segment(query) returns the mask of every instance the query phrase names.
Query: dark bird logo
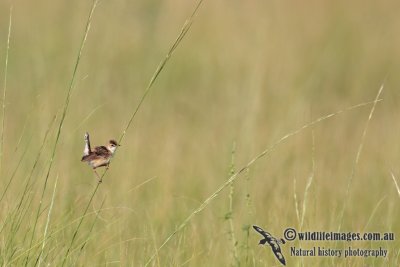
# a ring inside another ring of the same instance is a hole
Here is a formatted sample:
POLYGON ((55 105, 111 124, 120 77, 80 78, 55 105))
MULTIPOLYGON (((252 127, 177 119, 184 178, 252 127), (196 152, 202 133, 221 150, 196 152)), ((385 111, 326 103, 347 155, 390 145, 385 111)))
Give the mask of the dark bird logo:
POLYGON ((265 231, 261 228, 255 225, 253 225, 253 228, 264 237, 264 238, 259 241, 259 245, 265 245, 267 242, 271 248, 277 259, 284 265, 286 265, 286 262, 284 257, 281 251, 279 244, 285 244, 285 240, 283 239, 279 239, 279 240, 274 237, 269 233, 265 231))

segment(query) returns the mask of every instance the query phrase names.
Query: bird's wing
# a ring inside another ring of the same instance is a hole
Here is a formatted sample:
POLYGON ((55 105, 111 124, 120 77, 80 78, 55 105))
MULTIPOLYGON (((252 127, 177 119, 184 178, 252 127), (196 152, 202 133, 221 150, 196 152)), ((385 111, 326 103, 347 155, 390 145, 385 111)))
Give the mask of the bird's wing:
POLYGON ((92 153, 88 155, 84 155, 81 160, 83 162, 89 162, 98 157, 96 154, 92 153))
POLYGON ((282 253, 280 252, 274 252, 275 255, 278 260, 284 265, 286 265, 286 261, 282 253))
POLYGON ((275 240, 275 244, 270 244, 274 242, 269 243, 271 247, 273 252, 278 260, 284 265, 286 265, 286 262, 284 257, 281 251, 280 247, 276 241, 275 240))
POLYGON ((277 239, 273 238, 274 239, 270 240, 267 241, 271 247, 273 252, 278 260, 284 265, 286 265, 286 262, 284 257, 282 253, 277 239))
POLYGON ((270 241, 268 242, 275 254, 275 252, 281 252, 281 249, 278 243, 274 241, 270 241))
POLYGON ((267 238, 269 244, 270 240, 274 239, 274 237, 269 233, 265 231, 261 228, 255 225, 253 225, 253 227, 255 230, 266 238, 267 238))
POLYGON ((95 147, 93 151, 96 155, 101 156, 106 156, 110 154, 109 150, 104 146, 97 146, 99 147, 95 147))

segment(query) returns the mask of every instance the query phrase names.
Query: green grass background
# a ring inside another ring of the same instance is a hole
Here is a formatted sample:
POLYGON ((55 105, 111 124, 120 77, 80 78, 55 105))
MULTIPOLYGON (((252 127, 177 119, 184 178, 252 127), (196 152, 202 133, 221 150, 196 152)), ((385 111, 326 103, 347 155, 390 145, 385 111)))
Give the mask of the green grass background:
MULTIPOLYGON (((308 177, 315 174, 307 195, 303 231, 337 231, 343 206, 347 202, 341 231, 400 232, 400 200, 390 172, 400 179, 399 121, 400 83, 400 22, 398 1, 314 1, 258 0, 253 1, 205 1, 199 11, 192 27, 160 75, 134 121, 91 203, 66 261, 66 266, 143 266, 162 243, 198 206, 230 177, 232 146, 236 144, 233 167, 235 172, 283 136, 319 117, 359 103, 373 101, 382 83, 385 87, 369 125, 359 163, 354 163, 372 104, 349 111, 307 129, 280 144, 272 153, 256 162, 249 170, 239 175, 233 186, 231 215, 228 187, 199 213, 160 250, 149 266, 280 266, 269 249, 257 246, 259 236, 247 226, 257 224, 279 237, 286 227, 301 228, 296 213, 296 202, 301 216, 308 177), (346 202, 346 190, 353 167, 355 172, 346 202), (237 245, 231 244, 232 228, 237 245)), ((0 203, 0 263, 4 266, 34 266, 41 250, 42 240, 51 203, 52 207, 42 264, 60 265, 97 182, 91 169, 80 162, 84 132, 89 130, 94 146, 120 136, 158 64, 164 57, 196 3, 184 0, 101 1, 93 16, 92 26, 82 57, 41 208, 32 246, 30 239, 69 83, 92 2, 79 0, 0 1, 0 63, 5 63, 10 5, 13 9, 6 96, 4 142, 1 170, 1 193, 8 189, 0 203), (48 126, 57 113, 56 118, 32 176, 32 184, 19 211, 15 212, 48 126), (58 181, 53 203, 52 197, 57 175, 58 181)), ((327 242, 289 243, 281 247, 289 266, 399 266, 399 240, 391 242, 327 242), (389 258, 357 258, 343 259, 290 257, 289 247, 323 246, 327 247, 384 248, 389 250, 389 258)), ((4 66, 0 80, 4 82, 4 66)))

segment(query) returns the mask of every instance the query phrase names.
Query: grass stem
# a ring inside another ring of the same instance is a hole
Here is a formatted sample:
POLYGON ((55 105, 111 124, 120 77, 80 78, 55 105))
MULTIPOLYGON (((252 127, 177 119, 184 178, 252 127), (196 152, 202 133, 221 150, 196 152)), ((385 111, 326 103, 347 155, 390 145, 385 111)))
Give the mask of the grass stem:
POLYGON ((6 108, 5 110, 6 104, 7 83, 8 65, 9 58, 10 42, 11 31, 12 21, 12 7, 10 7, 9 23, 7 41, 6 56, 5 60, 4 81, 3 88, 2 109, 2 121, 1 125, 2 125, 1 131, 0 144, 0 175, 1 177, 2 169, 2 164, 4 148, 4 138, 5 124, 6 108))

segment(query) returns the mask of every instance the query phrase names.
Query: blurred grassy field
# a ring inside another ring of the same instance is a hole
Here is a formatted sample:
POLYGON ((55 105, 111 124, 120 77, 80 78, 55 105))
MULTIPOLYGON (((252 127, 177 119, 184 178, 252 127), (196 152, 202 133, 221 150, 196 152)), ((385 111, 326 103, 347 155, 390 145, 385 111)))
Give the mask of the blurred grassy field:
MULTIPOLYGON (((302 1, 206 1, 199 11, 192 27, 157 80, 129 130, 91 204, 66 260, 66 266, 143 266, 172 232, 229 178, 231 169, 232 147, 236 143, 233 170, 237 171, 283 136, 322 116, 357 104, 374 100, 380 86, 385 83, 383 94, 369 123, 358 165, 356 157, 372 104, 346 112, 308 128, 283 142, 235 179, 230 213, 230 186, 226 188, 165 245, 149 266, 280 266, 269 249, 257 246, 260 236, 248 226, 257 224, 279 237, 287 226, 301 229, 295 206, 301 216, 307 181, 312 173, 314 178, 307 192, 303 231, 336 231, 341 223, 343 232, 400 232, 400 199, 390 173, 392 170, 400 182, 399 118, 400 86, 400 22, 398 1, 302 1), (353 167, 354 173, 347 201, 346 192, 353 167), (342 221, 340 214, 346 202, 346 208, 342 221), (233 246, 232 235, 238 243, 233 246)), ((41 265, 60 266, 78 223, 98 182, 92 170, 80 162, 84 131, 90 131, 93 145, 101 145, 111 138, 119 137, 138 103, 155 69, 167 52, 196 3, 182 0, 158 1, 101 1, 95 12, 48 181, 32 243, 30 242, 60 118, 91 2, 79 1, 0 1, 0 33, 1 93, 3 87, 10 5, 13 9, 6 94, 4 142, 1 170, 0 237, 0 263, 4 266, 37 266, 47 225, 47 238, 43 248, 41 265), (48 126, 57 113, 56 118, 32 176, 33 182, 27 193, 23 192, 48 126), (23 195, 22 207, 15 212, 23 195), (52 201, 56 176, 58 181, 52 201)), ((399 240, 389 242, 341 242, 289 243, 281 247, 289 266, 399 266, 399 240), (363 258, 335 259, 319 257, 290 257, 290 246, 308 247, 312 245, 329 247, 386 248, 390 252, 388 258, 363 258)))

